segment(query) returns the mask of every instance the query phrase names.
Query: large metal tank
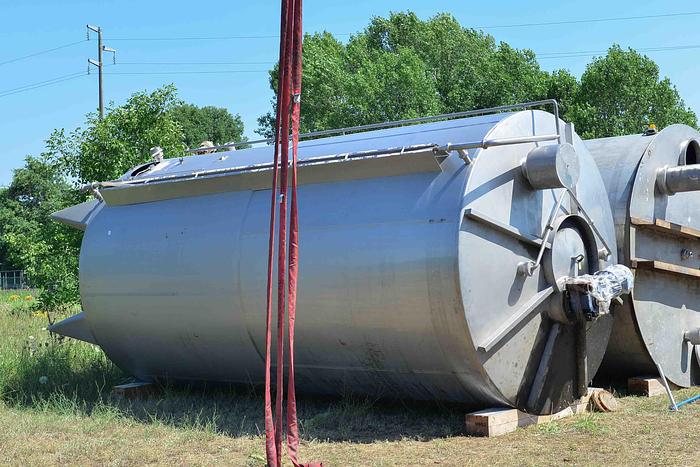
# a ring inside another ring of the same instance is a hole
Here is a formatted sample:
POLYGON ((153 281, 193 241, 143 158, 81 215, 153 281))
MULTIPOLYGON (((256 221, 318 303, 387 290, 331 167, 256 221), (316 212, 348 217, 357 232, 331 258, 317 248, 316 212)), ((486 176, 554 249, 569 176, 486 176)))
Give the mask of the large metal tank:
MULTIPOLYGON (((306 141, 300 144, 299 193, 300 217, 300 272, 296 341, 296 369, 298 392, 331 394, 354 393, 452 401, 479 407, 509 405, 537 413, 551 413, 569 404, 594 375, 602 359, 612 327, 610 314, 577 323, 565 311, 563 279, 572 275, 592 273, 615 262, 617 249, 611 212, 599 171, 580 138, 551 114, 537 110, 454 119, 306 141)), ((80 259, 80 286, 83 312, 52 327, 53 331, 97 343, 118 366, 141 379, 203 380, 254 383, 263 382, 266 267, 272 150, 270 146, 166 160, 136 168, 117 182, 94 185, 100 199, 55 213, 54 218, 85 230, 80 259)))
POLYGON ((615 218, 620 262, 635 270, 635 291, 616 312, 614 329, 601 374, 617 378, 621 377, 657 374, 657 363, 667 378, 676 385, 687 387, 693 382, 696 371, 693 359, 693 348, 700 344, 698 333, 700 326, 700 259, 697 254, 700 243, 700 199, 697 192, 700 188, 700 132, 686 125, 672 125, 659 132, 651 130, 643 134, 585 141, 586 145, 596 161, 603 176, 615 218))

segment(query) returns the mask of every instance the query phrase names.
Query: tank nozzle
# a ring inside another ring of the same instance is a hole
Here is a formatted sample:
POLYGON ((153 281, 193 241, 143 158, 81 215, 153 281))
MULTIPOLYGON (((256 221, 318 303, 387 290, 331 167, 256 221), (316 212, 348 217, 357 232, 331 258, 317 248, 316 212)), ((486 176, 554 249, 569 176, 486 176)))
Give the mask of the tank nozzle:
POLYGON ((537 190, 563 188, 573 189, 577 182, 580 174, 580 162, 574 147, 568 143, 553 144, 536 147, 529 152, 521 164, 523 174, 533 189, 537 190))
POLYGON ((660 192, 667 195, 673 195, 680 192, 700 191, 700 164, 694 164, 690 165, 673 167, 665 166, 657 170, 657 186, 660 192))

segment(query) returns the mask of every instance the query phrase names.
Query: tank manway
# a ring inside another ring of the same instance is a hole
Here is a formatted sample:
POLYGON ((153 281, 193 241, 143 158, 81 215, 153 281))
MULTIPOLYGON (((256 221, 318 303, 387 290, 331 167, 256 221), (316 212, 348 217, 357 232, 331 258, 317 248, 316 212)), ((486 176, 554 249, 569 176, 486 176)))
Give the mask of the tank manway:
POLYGON ((637 287, 629 300, 625 300, 615 318, 614 332, 601 372, 614 377, 638 376, 657 373, 657 365, 661 366, 666 377, 676 385, 686 387, 697 381, 697 359, 700 325, 700 259, 697 255, 700 248, 700 146, 700 132, 686 125, 672 125, 657 133, 652 131, 645 134, 585 141, 599 167, 607 188, 616 226, 620 261, 634 269, 637 287))
MULTIPOLYGON (((554 413, 576 398, 597 371, 613 326, 608 301, 595 296, 598 274, 616 263, 617 247, 612 215, 598 168, 580 138, 554 115, 538 110, 507 112, 464 117, 473 113, 399 123, 394 127, 305 141, 299 145, 300 263, 296 345, 297 388, 299 392, 328 394, 353 393, 459 402, 476 407, 508 405, 535 413, 554 413), (578 277, 591 282, 571 283, 578 277)), ((66 218, 87 219, 80 257, 80 289, 85 318, 78 321, 117 365, 140 379, 205 380, 260 384, 264 373, 266 255, 272 148, 268 146, 155 161, 130 171, 119 180, 89 186, 102 200, 94 210, 86 206, 66 218)))

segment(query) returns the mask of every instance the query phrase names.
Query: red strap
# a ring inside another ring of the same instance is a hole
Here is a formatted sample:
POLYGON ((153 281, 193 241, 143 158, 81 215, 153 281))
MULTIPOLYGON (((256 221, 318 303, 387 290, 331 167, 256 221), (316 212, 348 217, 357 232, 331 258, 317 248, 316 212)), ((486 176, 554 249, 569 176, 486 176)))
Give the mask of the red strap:
POLYGON ((322 463, 299 464, 297 458, 299 441, 294 378, 294 339, 298 270, 298 223, 297 178, 298 140, 300 121, 300 105, 302 74, 302 9, 301 0, 283 0, 282 7, 278 96, 277 101, 276 134, 272 187, 268 260, 265 377, 265 423, 267 464, 271 467, 282 467, 282 414, 285 312, 288 313, 289 356, 287 408, 287 448, 289 456, 294 466, 322 467, 322 463), (278 275, 277 356, 275 419, 273 417, 271 399, 271 358, 273 265, 275 240, 274 235, 276 220, 276 204, 278 196, 278 169, 279 173, 279 217, 278 275), (291 105, 292 145, 289 256, 287 265, 287 203, 289 168, 290 105, 291 105), (285 271, 287 275, 289 289, 285 290, 285 271))
MULTIPOLYGON (((280 464, 280 451, 277 440, 281 440, 281 426, 278 430, 273 417, 271 395, 271 352, 272 330, 272 305, 273 267, 275 239, 276 215, 278 188, 278 168, 279 164, 281 124, 284 116, 282 103, 284 102, 287 88, 285 84, 287 80, 286 75, 287 67, 285 63, 286 59, 284 38, 287 34, 287 1, 282 1, 282 19, 280 27, 280 55, 277 112, 275 129, 276 137, 274 152, 274 164, 271 197, 270 227, 268 247, 266 331, 265 387, 265 418, 266 454, 268 465, 275 466, 280 464)), ((281 401, 276 404, 276 412, 279 413, 281 401)))
POLYGON ((279 187, 280 193, 279 212, 278 257, 277 282, 278 290, 277 303, 278 307, 277 322, 277 352, 276 395, 275 414, 276 418, 275 429, 275 443, 278 465, 281 466, 283 425, 282 410, 283 392, 284 342, 285 319, 287 304, 286 298, 287 248, 287 203, 289 162, 290 100, 293 42, 290 37, 293 33, 292 29, 294 13, 294 2, 287 0, 285 26, 284 58, 279 65, 285 69, 283 82, 279 90, 281 98, 281 130, 278 137, 281 143, 280 156, 280 182, 279 187))
POLYGON ((293 56, 292 95, 292 174, 290 223, 288 285, 289 353, 287 411, 287 448, 290 459, 295 467, 299 465, 297 458, 299 438, 298 430, 294 375, 294 344, 298 269, 298 222, 297 179, 298 141, 299 136, 302 69, 302 47, 301 0, 295 0, 292 34, 294 42, 293 56))

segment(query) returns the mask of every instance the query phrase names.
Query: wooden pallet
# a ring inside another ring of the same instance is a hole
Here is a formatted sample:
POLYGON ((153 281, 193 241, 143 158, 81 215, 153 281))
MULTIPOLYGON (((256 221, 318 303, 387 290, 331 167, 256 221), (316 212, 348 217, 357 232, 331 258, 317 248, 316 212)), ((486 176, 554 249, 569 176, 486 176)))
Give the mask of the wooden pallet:
POLYGON ((160 387, 153 383, 145 382, 133 382, 115 386, 114 385, 113 392, 116 396, 125 398, 130 400, 149 397, 160 394, 160 387))
POLYGON ((531 425, 547 423, 558 420, 587 411, 591 396, 594 392, 602 390, 597 388, 589 388, 588 394, 582 398, 576 403, 557 413, 549 415, 536 415, 528 414, 517 409, 507 408, 488 409, 466 414, 466 430, 468 435, 472 436, 493 437, 502 435, 513 432, 518 428, 525 427, 531 425))
MULTIPOLYGON (((649 376, 633 377, 628 379, 628 393, 632 395, 648 397, 653 397, 661 395, 666 395, 666 391, 663 383, 660 377, 649 376)), ((669 385, 672 390, 679 388, 669 381, 669 385)))

